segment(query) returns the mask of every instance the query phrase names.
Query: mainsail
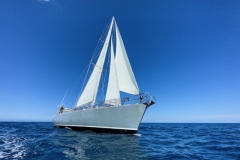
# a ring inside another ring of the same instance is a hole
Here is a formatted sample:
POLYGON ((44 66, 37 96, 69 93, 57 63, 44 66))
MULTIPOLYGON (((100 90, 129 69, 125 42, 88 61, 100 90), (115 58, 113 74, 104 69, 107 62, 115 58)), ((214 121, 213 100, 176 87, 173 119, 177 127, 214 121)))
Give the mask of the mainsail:
POLYGON ((91 102, 93 105, 95 102, 97 93, 99 84, 102 71, 104 62, 105 60, 106 54, 108 47, 110 37, 112 29, 112 27, 114 19, 113 18, 107 35, 107 36, 100 54, 97 62, 94 67, 94 69, 87 83, 85 88, 84 88, 83 92, 78 101, 76 106, 80 106, 87 103, 91 102))
MULTIPOLYGON (((134 94, 136 95, 140 93, 139 90, 138 86, 136 81, 129 61, 123 42, 115 20, 114 17, 113 17, 108 33, 96 64, 95 63, 94 69, 76 105, 76 107, 78 107, 87 103, 89 103, 94 104, 95 102, 102 71, 107 51, 110 48, 111 58, 108 84, 105 101, 106 100, 119 99, 120 95, 119 91, 122 91, 130 94, 134 94), (112 38, 115 37, 116 39, 116 57, 114 60, 114 50, 112 38), (115 29, 115 34, 117 35, 112 35, 114 32, 111 30, 115 29), (111 43, 109 43, 110 41, 110 37, 111 39, 111 43), (109 44, 111 44, 111 45, 109 48, 109 44)), ((120 102, 116 105, 120 105, 120 102)), ((111 101, 108 102, 111 104, 111 101)))

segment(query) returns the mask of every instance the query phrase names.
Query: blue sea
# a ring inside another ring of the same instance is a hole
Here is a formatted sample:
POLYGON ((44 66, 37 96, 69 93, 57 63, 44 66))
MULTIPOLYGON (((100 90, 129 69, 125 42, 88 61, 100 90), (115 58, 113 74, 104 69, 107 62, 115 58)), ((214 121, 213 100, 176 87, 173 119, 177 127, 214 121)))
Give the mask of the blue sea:
POLYGON ((178 124, 156 123, 142 123, 137 134, 117 134, 97 133, 90 131, 76 131, 66 128, 53 128, 52 123, 46 122, 0 122, 0 159, 38 159, 42 160, 49 159, 127 159, 149 159, 170 160, 179 159, 224 160, 240 160, 240 124, 178 124))

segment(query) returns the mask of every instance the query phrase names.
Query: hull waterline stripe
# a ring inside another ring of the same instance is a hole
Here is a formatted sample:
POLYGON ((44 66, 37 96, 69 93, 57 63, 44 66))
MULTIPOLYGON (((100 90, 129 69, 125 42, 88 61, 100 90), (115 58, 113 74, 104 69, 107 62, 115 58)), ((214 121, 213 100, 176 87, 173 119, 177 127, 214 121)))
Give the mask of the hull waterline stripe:
POLYGON ((137 131, 137 129, 135 128, 125 128, 111 127, 98 126, 94 126, 80 125, 73 125, 59 124, 54 124, 54 126, 64 126, 69 127, 67 126, 72 127, 84 127, 97 128, 112 129, 127 130, 132 130, 137 131))

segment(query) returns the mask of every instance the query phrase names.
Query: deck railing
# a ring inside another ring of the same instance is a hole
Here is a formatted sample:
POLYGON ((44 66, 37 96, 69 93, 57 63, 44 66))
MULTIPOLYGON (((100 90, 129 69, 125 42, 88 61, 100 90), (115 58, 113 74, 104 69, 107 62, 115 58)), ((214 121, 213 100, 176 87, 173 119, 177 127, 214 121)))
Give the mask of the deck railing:
POLYGON ((155 101, 155 97, 149 94, 151 93, 147 92, 146 93, 142 93, 138 95, 132 96, 134 97, 128 97, 117 99, 113 99, 102 101, 98 101, 93 104, 90 102, 74 108, 71 110, 63 110, 67 112, 68 112, 80 110, 94 109, 106 107, 120 106, 129 104, 144 103, 148 103, 150 101, 155 101))

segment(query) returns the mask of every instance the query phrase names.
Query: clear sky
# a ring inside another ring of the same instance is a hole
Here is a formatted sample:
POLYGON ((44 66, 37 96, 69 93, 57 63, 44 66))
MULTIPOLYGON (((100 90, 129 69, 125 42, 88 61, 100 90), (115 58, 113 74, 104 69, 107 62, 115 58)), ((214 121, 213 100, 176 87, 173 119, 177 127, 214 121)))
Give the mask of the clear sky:
POLYGON ((102 31, 114 15, 118 25, 139 87, 142 92, 149 92, 156 97, 157 103, 149 108, 144 117, 143 122, 235 122, 240 123, 240 0, 137 0, 133 1, 125 0, 25 0, 0 0, 0 120, 27 121, 51 121, 53 115, 57 113, 59 105, 67 89, 72 90, 66 98, 66 105, 76 101, 79 90, 72 89, 88 64, 102 31))

